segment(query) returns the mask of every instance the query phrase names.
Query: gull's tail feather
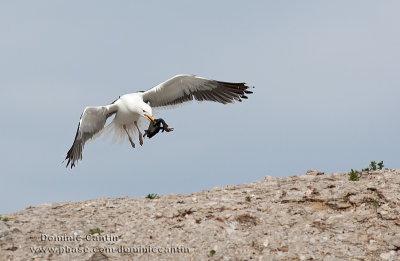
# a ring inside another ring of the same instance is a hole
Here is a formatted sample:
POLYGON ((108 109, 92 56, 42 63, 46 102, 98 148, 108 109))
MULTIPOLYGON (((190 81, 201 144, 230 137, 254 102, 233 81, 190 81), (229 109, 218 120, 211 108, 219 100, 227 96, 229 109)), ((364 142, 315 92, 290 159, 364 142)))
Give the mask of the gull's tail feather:
MULTIPOLYGON (((108 140, 110 137, 112 143, 121 143, 125 141, 128 141, 128 136, 122 125, 114 122, 111 122, 110 124, 105 127, 99 135, 100 136, 101 136, 103 140, 108 140)), ((133 138, 137 136, 137 129, 136 127, 133 123, 125 126, 130 136, 133 138)))

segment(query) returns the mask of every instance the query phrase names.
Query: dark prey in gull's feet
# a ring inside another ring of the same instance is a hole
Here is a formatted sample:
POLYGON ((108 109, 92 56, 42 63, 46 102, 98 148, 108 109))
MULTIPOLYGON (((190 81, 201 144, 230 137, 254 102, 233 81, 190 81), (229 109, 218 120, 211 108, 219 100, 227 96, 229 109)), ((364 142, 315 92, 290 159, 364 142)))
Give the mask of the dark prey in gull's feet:
POLYGON ((151 121, 147 130, 145 130, 144 137, 153 138, 151 137, 155 136, 161 129, 163 133, 164 131, 169 132, 173 130, 174 129, 166 124, 166 122, 161 118, 157 119, 153 119, 155 120, 151 121))

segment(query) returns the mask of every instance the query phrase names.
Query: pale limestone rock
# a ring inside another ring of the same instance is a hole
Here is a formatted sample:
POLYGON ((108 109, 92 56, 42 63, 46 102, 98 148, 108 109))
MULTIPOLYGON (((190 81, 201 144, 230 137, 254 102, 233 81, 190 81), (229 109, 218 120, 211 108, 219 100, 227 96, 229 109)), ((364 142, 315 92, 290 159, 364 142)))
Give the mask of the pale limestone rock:
POLYGON ((278 178, 267 176, 262 180, 249 184, 221 187, 190 194, 160 196, 155 199, 121 197, 116 199, 106 198, 75 203, 71 202, 44 204, 18 212, 4 215, 9 221, 0 221, 0 260, 187 260, 371 260, 400 260, 400 170, 392 170, 363 172, 359 181, 350 181, 347 173, 326 174, 310 169, 305 175, 278 178), (55 241, 41 241, 41 235, 66 236, 73 238, 89 238, 98 240, 55 241), (174 247, 175 253, 147 252, 149 247, 174 247), (77 253, 72 250, 80 248, 114 250, 114 252, 85 252, 77 253), (38 247, 52 247, 65 253, 40 253, 38 247), (101 234, 90 235, 89 229, 100 228, 101 234), (182 253, 185 248, 189 249, 189 253, 182 253), (251 201, 245 200, 248 195, 251 201))

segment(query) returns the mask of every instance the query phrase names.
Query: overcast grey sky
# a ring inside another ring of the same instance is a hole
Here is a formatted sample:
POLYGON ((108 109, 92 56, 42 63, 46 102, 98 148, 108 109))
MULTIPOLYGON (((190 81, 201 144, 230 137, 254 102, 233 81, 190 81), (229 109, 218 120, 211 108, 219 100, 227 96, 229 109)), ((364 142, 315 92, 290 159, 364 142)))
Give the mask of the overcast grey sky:
POLYGON ((189 193, 219 186, 252 182, 261 179, 266 175, 285 176, 300 174, 311 168, 327 172, 334 172, 366 167, 370 160, 383 160, 388 168, 400 168, 399 148, 400 40, 400 2, 393 1, 54 1, 1 1, 0 6, 0 93, 2 98, 1 149, 0 213, 14 212, 36 204, 65 201, 79 201, 103 197, 140 197, 149 194, 189 193), (115 144, 98 139, 85 146, 82 162, 74 169, 66 169, 62 161, 73 140, 81 113, 87 105, 106 105, 122 94, 148 89, 173 76, 182 73, 225 81, 244 81, 256 87, 247 101, 230 105, 195 103, 172 110, 162 111, 159 115, 175 128, 174 132, 160 134, 133 150, 129 143, 115 144))

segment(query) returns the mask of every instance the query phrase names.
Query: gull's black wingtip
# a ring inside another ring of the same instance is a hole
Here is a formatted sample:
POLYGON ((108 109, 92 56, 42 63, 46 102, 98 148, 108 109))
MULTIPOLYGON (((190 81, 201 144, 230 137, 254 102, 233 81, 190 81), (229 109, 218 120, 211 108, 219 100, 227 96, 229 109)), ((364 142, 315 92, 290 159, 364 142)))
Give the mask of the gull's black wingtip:
POLYGON ((68 160, 66 166, 67 169, 69 165, 71 169, 74 167, 75 167, 75 162, 73 160, 73 147, 74 147, 73 145, 69 151, 68 151, 66 156, 63 162, 63 163, 67 160, 68 160))

